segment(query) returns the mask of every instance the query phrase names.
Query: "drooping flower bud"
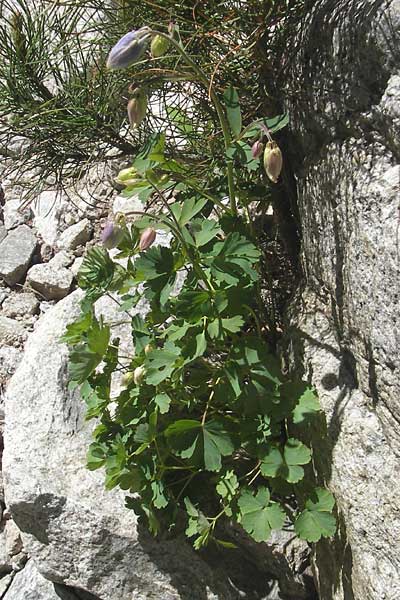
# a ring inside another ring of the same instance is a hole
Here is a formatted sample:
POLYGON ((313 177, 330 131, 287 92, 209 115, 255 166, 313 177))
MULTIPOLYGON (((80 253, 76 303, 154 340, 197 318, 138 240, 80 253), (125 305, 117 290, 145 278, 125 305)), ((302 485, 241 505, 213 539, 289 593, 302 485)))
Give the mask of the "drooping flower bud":
POLYGON ((134 373, 131 371, 127 371, 129 372, 124 373, 122 377, 121 382, 122 386, 127 387, 134 379, 134 373))
POLYGON ((145 368, 142 366, 138 366, 140 367, 136 367, 133 373, 133 380, 136 385, 140 385, 145 375, 145 368))
POLYGON ((251 150, 253 159, 256 159, 260 157, 264 149, 264 144, 259 140, 257 140, 252 146, 251 150))
POLYGON ((165 54, 169 46, 169 42, 167 38, 160 35, 156 35, 152 38, 150 49, 152 57, 156 58, 160 57, 165 54))
POLYGON ((149 248, 153 243, 156 237, 156 231, 152 228, 146 228, 142 233, 140 238, 139 247, 140 251, 143 251, 149 248))
POLYGON ((123 237, 124 233, 122 229, 117 225, 112 222, 108 222, 105 226, 101 234, 101 239, 104 247, 108 249, 116 248, 121 241, 123 237))
POLYGON ((119 175, 115 178, 115 182, 121 185, 126 186, 132 185, 136 183, 141 178, 140 176, 134 167, 130 167, 121 170, 118 174, 119 175))
POLYGON ((127 107, 128 118, 132 129, 134 129, 141 124, 146 115, 148 100, 147 95, 142 88, 137 88, 134 92, 133 98, 129 100, 127 107))
POLYGON ((279 176, 281 172, 283 163, 282 154, 280 149, 277 144, 273 141, 269 141, 266 145, 264 153, 264 167, 267 175, 272 182, 277 183, 279 176))
POLYGON ((111 50, 108 56, 106 66, 110 69, 126 68, 140 60, 144 53, 150 39, 150 27, 143 27, 138 30, 129 32, 123 36, 111 50))
POLYGON ((144 351, 147 356, 153 349, 153 348, 152 344, 149 343, 145 346, 144 351))

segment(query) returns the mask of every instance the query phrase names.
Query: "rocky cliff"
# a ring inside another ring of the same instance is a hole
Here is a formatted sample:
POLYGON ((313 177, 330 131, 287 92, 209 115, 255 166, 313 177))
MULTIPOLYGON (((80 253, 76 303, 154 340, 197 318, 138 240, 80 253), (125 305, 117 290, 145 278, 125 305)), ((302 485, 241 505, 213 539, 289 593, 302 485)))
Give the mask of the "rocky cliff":
POLYGON ((288 79, 287 95, 293 122, 293 157, 297 179, 302 238, 303 283, 290 309, 288 334, 290 362, 316 386, 326 417, 326 435, 314 435, 316 475, 326 482, 336 497, 341 523, 336 541, 318 544, 315 550, 315 561, 320 597, 325 600, 394 600, 400 597, 399 541, 400 537, 399 466, 400 442, 400 324, 399 320, 400 264, 400 108, 400 30, 400 1, 326 1, 316 3, 303 23, 296 42, 296 59, 288 79))

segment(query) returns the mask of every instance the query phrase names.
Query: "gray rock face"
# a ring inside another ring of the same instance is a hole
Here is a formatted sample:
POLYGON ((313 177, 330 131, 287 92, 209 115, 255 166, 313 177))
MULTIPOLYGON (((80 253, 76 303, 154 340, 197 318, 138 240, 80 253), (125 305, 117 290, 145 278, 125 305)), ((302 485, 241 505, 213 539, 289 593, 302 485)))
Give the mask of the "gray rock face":
POLYGON ((53 264, 51 260, 49 263, 35 265, 29 269, 27 276, 27 282, 31 287, 37 291, 47 300, 58 300, 64 298, 69 292, 73 279, 73 275, 69 269, 53 264))
POLYGON ((4 597, 3 595, 4 600, 76 600, 79 598, 71 591, 65 590, 42 577, 36 568, 33 560, 29 560, 25 568, 14 576, 11 583, 8 588, 4 597))
POLYGON ((58 342, 67 322, 77 315, 80 292, 71 295, 46 313, 28 342, 23 360, 7 389, 5 447, 3 461, 6 501, 18 526, 23 532, 24 547, 34 559, 40 572, 50 580, 83 589, 107 600, 146 600, 152 598, 171 600, 181 598, 234 599, 227 585, 215 578, 210 568, 183 542, 154 542, 138 529, 135 515, 124 508, 124 494, 104 491, 102 474, 85 470, 85 455, 90 437, 90 427, 84 420, 84 407, 76 395, 67 392, 66 348, 58 342))
POLYGON ((61 235, 59 239, 57 244, 59 248, 64 248, 70 250, 74 250, 79 246, 86 243, 90 239, 92 232, 92 225, 88 219, 83 219, 77 223, 72 225, 65 230, 61 235))
POLYGON ((399 244, 400 138, 398 41, 400 20, 400 2, 325 1, 316 4, 303 24, 297 44, 298 53, 288 86, 293 131, 297 142, 296 157, 300 215, 303 238, 303 259, 305 274, 302 294, 293 305, 291 317, 292 330, 291 361, 317 388, 327 421, 326 436, 316 431, 313 439, 318 478, 327 482, 337 499, 340 527, 336 540, 319 544, 316 549, 316 565, 321 600, 394 600, 400 597, 400 494, 398 477, 400 446, 400 324, 399 317, 400 265, 399 244))
POLYGON ((17 316, 21 317, 37 313, 39 305, 39 302, 34 294, 26 292, 27 293, 14 294, 10 295, 1 305, 1 309, 4 315, 11 318, 17 316))
POLYGON ((0 244, 7 235, 7 230, 4 226, 0 224, 0 244))
POLYGON ((11 583, 13 578, 13 574, 7 574, 9 575, 2 576, 0 580, 0 598, 4 598, 5 596, 4 595, 9 587, 11 583))
POLYGON ((16 342, 22 339, 26 336, 25 330, 22 324, 19 322, 2 315, 0 315, 0 345, 11 345, 16 342))
POLYGON ((4 223, 7 230, 12 229, 16 227, 29 221, 32 216, 31 210, 29 206, 22 209, 20 199, 15 198, 13 199, 9 199, 5 204, 3 209, 4 215, 4 223))
POLYGON ((22 542, 19 531, 12 519, 9 519, 2 523, 0 531, 0 574, 3 574, 18 571, 23 567, 27 559, 22 547, 22 542))
MULTIPOLYGON (((0 386, 5 386, 6 383, 10 378, 15 371, 22 357, 22 353, 20 349, 8 346, 3 346, 5 347, 0 347, 0 386)), ((1 494, 0 497, 1 500, 1 494)))
POLYGON ((68 199, 62 194, 51 191, 45 191, 40 194, 32 206, 32 210, 34 214, 34 218, 33 223, 35 227, 45 243, 46 243, 53 247, 59 234, 59 229, 62 212, 68 207, 68 199))
POLYGON ((21 225, 10 232, 0 244, 0 275, 8 285, 12 286, 22 280, 28 268, 37 243, 36 238, 32 230, 27 225, 21 225))
POLYGON ((130 219, 135 220, 135 216, 133 213, 137 211, 139 212, 143 211, 143 203, 137 196, 133 196, 130 198, 126 198, 122 196, 116 196, 113 203, 113 214, 116 215, 120 213, 126 215, 130 215, 130 219))
MULTIPOLYGON (((40 573, 51 581, 79 589, 79 598, 86 600, 85 591, 102 600, 198 600, 233 600, 254 598, 253 592, 270 599, 289 598, 296 600, 312 598, 304 572, 308 561, 307 545, 296 540, 287 532, 275 535, 270 545, 262 547, 239 536, 236 541, 241 550, 231 557, 213 552, 206 563, 183 539, 165 541, 153 540, 143 527, 138 527, 136 515, 124 508, 124 492, 104 490, 104 473, 88 471, 85 467, 85 456, 91 436, 91 425, 84 420, 85 408, 77 393, 68 393, 67 348, 58 341, 67 324, 78 315, 81 292, 77 290, 45 313, 29 338, 23 359, 6 392, 6 425, 3 462, 6 505, 10 508, 14 520, 21 532, 24 550, 33 559, 40 573), (275 581, 280 580, 282 596, 275 581)), ((120 321, 123 316, 111 298, 103 298, 96 303, 96 315, 103 315, 106 320, 120 321)), ((121 353, 130 352, 132 341, 126 328, 114 332, 122 337, 121 353)))

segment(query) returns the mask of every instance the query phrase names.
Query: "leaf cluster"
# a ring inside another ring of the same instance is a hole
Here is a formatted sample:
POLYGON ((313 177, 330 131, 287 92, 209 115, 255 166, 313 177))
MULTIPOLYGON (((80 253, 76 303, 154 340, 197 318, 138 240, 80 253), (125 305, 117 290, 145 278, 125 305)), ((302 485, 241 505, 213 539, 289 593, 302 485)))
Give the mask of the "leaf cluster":
MULTIPOLYGON (((197 550, 211 541, 230 548, 232 542, 220 538, 219 525, 222 519, 238 523, 256 542, 268 541, 272 530, 292 526, 299 536, 312 542, 334 533, 333 498, 327 490, 313 487, 305 472, 311 471, 312 449, 301 440, 301 425, 309 427, 319 410, 317 397, 305 384, 284 375, 267 339, 260 288, 260 253, 258 239, 247 208, 254 196, 252 186, 260 161, 251 157, 251 142, 266 130, 269 137, 288 124, 288 115, 250 119, 242 109, 243 99, 229 80, 224 90, 212 86, 204 126, 209 135, 202 144, 210 149, 202 162, 195 162, 190 152, 178 152, 162 129, 150 135, 135 155, 123 196, 139 198, 148 209, 132 224, 117 220, 122 233, 113 260, 104 248, 93 248, 86 254, 77 280, 85 292, 81 317, 69 326, 63 339, 71 345, 70 364, 71 386, 79 386, 88 408, 87 417, 98 421, 88 456, 89 469, 105 468, 107 489, 118 486, 127 492, 127 504, 146 521, 151 533, 178 533, 182 517, 186 520, 185 531, 197 550), (134 354, 122 360, 118 353, 119 340, 112 337, 113 326, 96 318, 95 302, 105 294, 115 298, 122 312, 129 315, 134 354), (150 226, 168 233, 169 245, 154 244, 141 251, 141 233, 150 226), (213 141, 220 126, 222 133, 213 141)), ((203 96, 210 66, 204 58, 201 68, 191 58, 200 37, 176 48, 186 68, 188 81, 203 84, 203 96)), ((178 127, 183 140, 192 149, 192 133, 178 106, 169 109, 168 119, 178 127)), ((177 56, 173 54, 174 68, 183 69, 177 56)), ((138 67, 138 80, 143 75, 142 65, 138 67)))
MULTIPOLYGON (((222 519, 235 520, 258 542, 268 540, 272 529, 293 524, 299 536, 312 541, 333 533, 335 523, 326 491, 315 491, 305 479, 305 467, 311 462, 312 450, 299 439, 287 435, 288 428, 309 423, 320 409, 314 393, 302 383, 286 379, 259 328, 258 264, 261 257, 245 219, 225 215, 219 219, 210 216, 210 201, 181 181, 167 212, 150 213, 125 230, 116 259, 125 258, 125 267, 115 263, 99 246, 87 252, 79 274, 79 284, 86 291, 81 318, 69 326, 63 340, 71 344, 70 367, 72 385, 79 385, 88 407, 88 417, 99 420, 88 456, 89 469, 105 468, 107 488, 119 486, 128 493, 127 504, 145 518, 152 533, 173 530, 183 512, 187 517, 186 533, 198 548, 212 540, 224 546, 230 542, 219 538, 217 523, 222 519), (93 304, 104 293, 120 295, 121 309, 130 311, 135 354, 122 366, 118 361, 118 340, 112 340, 110 327, 95 318, 93 304), (168 231, 172 238, 169 246, 154 245, 141 253, 138 244, 140 233, 149 223, 168 231), (110 396, 112 377, 122 369, 125 383, 117 395, 110 396), (306 497, 304 511, 295 510, 297 493, 306 497), (147 312, 138 309, 146 299, 147 312), (134 374, 141 369, 140 381, 134 374)), ((134 165, 151 192, 163 197, 163 188, 173 186, 178 167, 165 153, 162 135, 136 157, 134 165)), ((145 188, 140 179, 130 192, 145 188)))

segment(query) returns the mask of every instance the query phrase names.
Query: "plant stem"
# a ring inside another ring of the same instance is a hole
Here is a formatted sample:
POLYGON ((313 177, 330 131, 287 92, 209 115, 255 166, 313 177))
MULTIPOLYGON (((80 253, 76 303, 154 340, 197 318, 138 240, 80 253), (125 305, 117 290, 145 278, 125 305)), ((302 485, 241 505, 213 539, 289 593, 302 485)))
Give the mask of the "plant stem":
POLYGON ((211 402, 213 398, 215 392, 215 388, 214 386, 218 385, 219 382, 221 378, 219 377, 218 377, 214 384, 211 392, 206 405, 202 418, 201 423, 202 426, 204 426, 208 410, 211 402))
POLYGON ((243 306, 249 310, 249 311, 252 315, 255 321, 256 326, 258 335, 260 338, 261 340, 262 335, 260 322, 258 317, 255 312, 249 305, 245 304, 243 306))
POLYGON ((158 189, 156 185, 151 181, 147 177, 147 180, 157 193, 162 202, 164 206, 168 211, 172 219, 175 224, 175 234, 178 238, 186 252, 192 264, 198 278, 204 282, 206 286, 210 291, 214 291, 213 287, 209 281, 204 271, 199 263, 194 256, 180 231, 180 226, 177 220, 162 191, 158 189))
MULTIPOLYGON (((224 139, 225 151, 229 149, 232 141, 230 132, 230 128, 222 105, 217 95, 213 89, 209 89, 209 83, 206 75, 190 57, 180 43, 173 39, 169 35, 159 31, 151 31, 150 33, 154 35, 158 35, 168 40, 175 48, 183 58, 187 64, 191 67, 198 77, 201 82, 209 92, 209 96, 215 107, 221 126, 224 139)), ((233 166, 232 159, 227 158, 227 168, 226 170, 231 211, 233 215, 237 215, 237 210, 234 185, 233 166)))

